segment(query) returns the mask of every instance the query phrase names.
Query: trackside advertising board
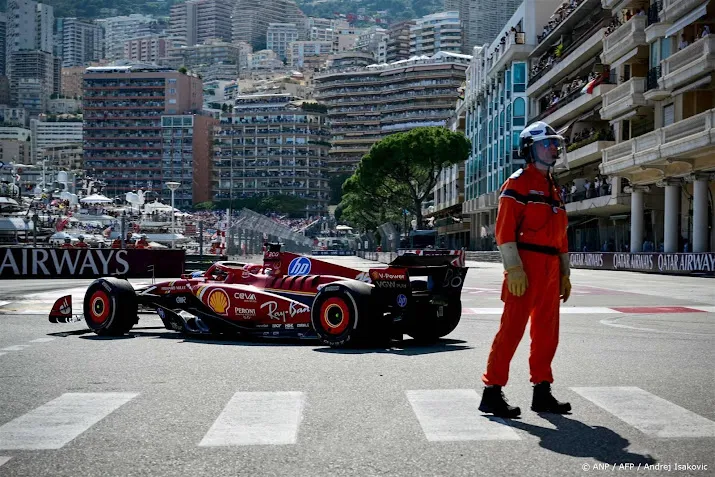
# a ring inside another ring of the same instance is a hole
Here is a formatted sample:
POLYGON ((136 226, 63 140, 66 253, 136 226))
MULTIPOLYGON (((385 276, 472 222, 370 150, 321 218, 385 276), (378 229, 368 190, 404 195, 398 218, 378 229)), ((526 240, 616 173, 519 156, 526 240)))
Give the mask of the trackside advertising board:
POLYGON ((0 248, 0 279, 37 278, 93 278, 116 275, 121 275, 130 278, 170 277, 179 277, 184 271, 185 250, 112 249, 70 249, 48 248, 8 248, 0 248))
POLYGON ((699 275, 706 275, 715 276, 715 253, 615 253, 596 252, 592 253, 570 253, 571 268, 610 270, 622 270, 664 274, 699 275))

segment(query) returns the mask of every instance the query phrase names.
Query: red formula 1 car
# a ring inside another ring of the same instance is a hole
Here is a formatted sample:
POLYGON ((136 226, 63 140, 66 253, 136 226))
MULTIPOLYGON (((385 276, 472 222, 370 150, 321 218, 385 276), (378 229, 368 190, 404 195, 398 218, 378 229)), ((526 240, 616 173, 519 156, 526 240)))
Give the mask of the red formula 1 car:
MULTIPOLYGON (((280 337, 316 338, 328 345, 336 347, 362 341, 383 340, 407 334, 421 341, 430 342, 449 334, 458 325, 461 315, 461 291, 467 271, 461 251, 451 252, 433 251, 432 255, 404 253, 385 268, 378 268, 363 272, 309 257, 281 251, 279 244, 267 244, 263 265, 232 262, 217 262, 201 274, 183 275, 181 279, 153 284, 135 290, 128 281, 114 277, 97 279, 87 289, 83 305, 83 316, 89 328, 99 335, 124 335, 137 323, 139 310, 155 311, 168 329, 194 335, 229 334, 280 337)), ((73 318, 71 295, 58 299, 49 316, 51 322, 78 321, 81 317, 73 318)))

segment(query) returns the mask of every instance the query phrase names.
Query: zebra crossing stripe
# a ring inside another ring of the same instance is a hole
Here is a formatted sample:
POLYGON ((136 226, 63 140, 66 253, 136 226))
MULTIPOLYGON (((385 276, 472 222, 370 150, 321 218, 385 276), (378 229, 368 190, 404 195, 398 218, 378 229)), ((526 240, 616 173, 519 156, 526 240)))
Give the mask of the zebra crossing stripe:
POLYGON ((5 424, 0 427, 0 450, 32 450, 55 449, 61 448, 121 406, 139 395, 134 393, 67 393, 5 424))
POLYGON ((2 456, 0 456, 0 466, 1 466, 8 462, 12 457, 2 456))
POLYGON ((13 345, 15 346, 11 346, 0 349, 0 351, 21 351, 25 349, 26 348, 30 347, 30 345, 13 345))
POLYGON ((715 423, 701 416, 637 387, 573 387, 572 390, 618 418, 649 436, 665 438, 698 437, 715 437, 715 423))
POLYGON ((199 444, 201 446, 288 445, 297 443, 298 429, 301 421, 304 407, 304 396, 302 392, 237 392, 232 397, 212 426, 199 444))
POLYGON ((412 390, 406 391, 407 397, 428 441, 463 441, 486 440, 520 440, 518 434, 500 418, 482 415, 478 409, 480 400, 475 390, 471 389, 446 389, 444 390, 412 390))

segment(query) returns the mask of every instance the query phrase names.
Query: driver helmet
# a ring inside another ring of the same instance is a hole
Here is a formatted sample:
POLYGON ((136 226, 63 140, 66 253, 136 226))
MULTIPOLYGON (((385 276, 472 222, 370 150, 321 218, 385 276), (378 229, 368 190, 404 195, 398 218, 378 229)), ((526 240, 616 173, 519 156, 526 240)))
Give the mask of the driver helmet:
POLYGON ((568 169, 566 154, 565 142, 564 138, 560 135, 547 123, 541 121, 537 121, 526 128, 520 133, 520 138, 519 155, 525 159, 527 163, 534 163, 537 168, 550 170, 563 169, 568 169))

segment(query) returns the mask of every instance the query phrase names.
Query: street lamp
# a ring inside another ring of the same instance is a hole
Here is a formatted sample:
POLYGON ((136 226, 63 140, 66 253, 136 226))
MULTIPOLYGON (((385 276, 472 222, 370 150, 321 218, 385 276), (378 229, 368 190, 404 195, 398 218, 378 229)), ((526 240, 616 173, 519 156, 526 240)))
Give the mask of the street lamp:
MULTIPOLYGON (((174 214, 174 203, 175 191, 182 185, 178 182, 168 182, 164 185, 171 191, 171 229, 173 234, 175 233, 174 228, 175 217, 174 214)), ((174 238, 172 234, 172 247, 175 248, 174 238)))

